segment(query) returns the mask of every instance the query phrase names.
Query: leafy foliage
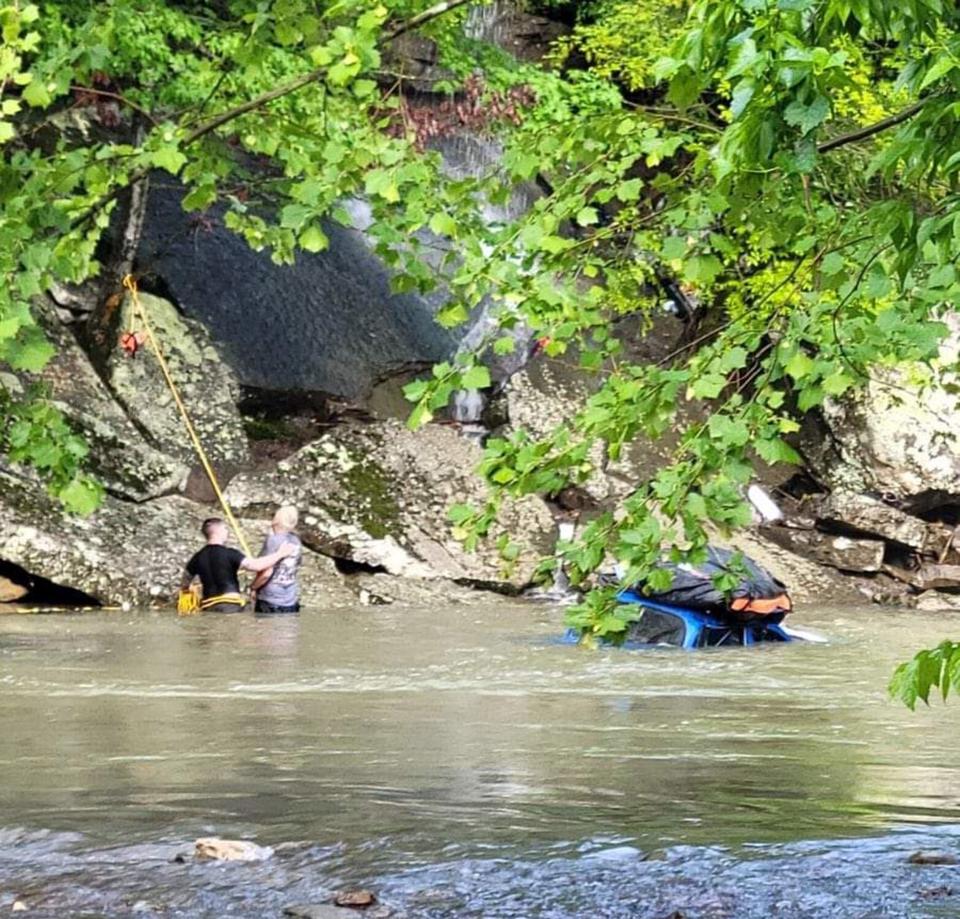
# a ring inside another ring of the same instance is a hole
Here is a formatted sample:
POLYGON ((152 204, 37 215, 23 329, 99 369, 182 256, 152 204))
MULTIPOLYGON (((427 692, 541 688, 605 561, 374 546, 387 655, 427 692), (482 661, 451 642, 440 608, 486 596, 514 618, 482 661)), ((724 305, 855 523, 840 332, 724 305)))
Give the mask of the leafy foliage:
POLYGON ((605 79, 615 81, 630 93, 653 87, 657 81, 654 68, 664 51, 678 36, 683 26, 687 4, 679 0, 666 0, 660 3, 638 3, 627 0, 602 0, 598 3, 579 4, 580 21, 570 35, 559 40, 551 57, 556 63, 564 63, 579 55, 584 58, 593 73, 605 79))
MULTIPOLYGON (((3 44, 0 54, 0 364, 27 375, 41 370, 53 354, 31 312, 31 302, 57 284, 82 282, 101 273, 96 250, 127 190, 157 172, 176 177, 188 187, 185 207, 202 211, 219 202, 227 205, 226 223, 256 248, 269 248, 278 262, 291 261, 297 248, 316 252, 328 244, 319 220, 348 195, 368 194, 379 218, 396 210, 403 195, 417 221, 451 229, 427 204, 437 158, 421 156, 412 137, 389 130, 401 100, 397 91, 382 91, 378 80, 384 29, 395 35, 425 8, 424 3, 314 3, 303 0, 279 0, 275 4, 117 1, 96 4, 65 0, 41 4, 0 5, 3 44)), ((98 492, 80 472, 77 441, 51 406, 20 398, 1 376, 4 412, 0 443, 13 461, 34 467, 69 508, 90 511, 98 492)), ((400 231, 384 222, 384 238, 395 241, 400 231)), ((445 11, 442 5, 422 19, 425 25, 445 11)), ((425 267, 407 276, 427 283, 425 267)), ((454 14, 464 0, 450 0, 454 14)))
POLYGON ((919 699, 928 705, 930 692, 937 689, 945 702, 952 688, 954 692, 960 691, 960 644, 950 641, 945 641, 933 649, 919 651, 911 661, 900 665, 896 670, 890 685, 890 694, 914 710, 919 699))
MULTIPOLYGON (((515 183, 539 174, 549 180, 550 194, 475 254, 467 247, 452 286, 463 318, 484 294, 496 298, 504 329, 520 321, 550 340, 551 353, 575 352, 603 381, 581 412, 540 443, 521 433, 489 443, 482 470, 496 490, 490 507, 475 510, 469 521, 480 534, 488 528, 500 496, 556 492, 593 474, 597 443, 612 460, 638 435, 656 438, 677 422, 677 407, 686 402, 703 402, 707 418, 686 425, 674 458, 610 513, 595 520, 559 555, 574 583, 589 584, 592 572, 607 559, 619 560, 632 580, 647 577, 665 546, 676 554, 700 551, 713 531, 738 527, 750 519, 742 495, 756 462, 796 462, 799 458, 789 440, 801 414, 865 381, 872 365, 934 360, 945 328, 939 317, 956 292, 952 248, 956 206, 948 162, 959 151, 952 125, 957 112, 952 69, 935 50, 956 44, 956 16, 924 2, 890 5, 759 1, 693 3, 668 56, 641 41, 629 44, 641 81, 610 65, 628 54, 595 55, 590 73, 619 81, 622 89, 659 93, 654 105, 622 100, 584 115, 573 102, 554 123, 551 110, 537 109, 508 138, 504 165, 515 183), (631 363, 611 323, 621 311, 654 308, 657 283, 665 275, 682 283, 704 305, 701 344, 657 365, 631 363)), ((612 596, 597 593, 569 620, 589 635, 607 637, 623 632, 612 596)), ((599 16, 576 32, 572 42, 597 42, 624 14, 618 4, 601 4, 599 16)), ((444 383, 410 391, 420 402, 414 424, 432 399, 445 403, 444 383)), ((576 93, 573 74, 566 74, 568 92, 576 93)))

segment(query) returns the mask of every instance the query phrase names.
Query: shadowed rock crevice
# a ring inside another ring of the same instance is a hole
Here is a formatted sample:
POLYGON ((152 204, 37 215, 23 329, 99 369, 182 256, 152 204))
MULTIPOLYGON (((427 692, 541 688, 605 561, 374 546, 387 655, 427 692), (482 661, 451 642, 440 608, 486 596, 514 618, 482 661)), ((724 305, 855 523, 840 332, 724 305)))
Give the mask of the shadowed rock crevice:
POLYGON ((33 573, 18 565, 4 559, 0 558, 0 611, 4 602, 28 607, 85 608, 102 606, 101 601, 92 595, 33 573))

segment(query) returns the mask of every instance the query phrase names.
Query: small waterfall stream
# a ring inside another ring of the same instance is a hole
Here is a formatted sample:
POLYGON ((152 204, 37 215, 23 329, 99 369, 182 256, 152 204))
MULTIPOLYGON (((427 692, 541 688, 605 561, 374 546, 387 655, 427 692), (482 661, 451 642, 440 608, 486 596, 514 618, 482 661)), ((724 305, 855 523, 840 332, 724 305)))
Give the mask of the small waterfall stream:
POLYGON ((512 0, 494 0, 489 3, 480 3, 471 5, 465 25, 465 31, 468 37, 472 39, 499 45, 503 44, 511 20, 517 8, 517 4, 512 0))

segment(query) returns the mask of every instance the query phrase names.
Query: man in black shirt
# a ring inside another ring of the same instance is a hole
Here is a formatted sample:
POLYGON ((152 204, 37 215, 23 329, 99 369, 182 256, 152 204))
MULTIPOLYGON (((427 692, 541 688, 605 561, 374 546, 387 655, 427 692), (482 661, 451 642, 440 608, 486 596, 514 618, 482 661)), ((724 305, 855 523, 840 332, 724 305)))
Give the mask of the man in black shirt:
POLYGON ((272 554, 256 558, 247 557, 242 552, 226 546, 228 531, 226 524, 221 518, 208 518, 202 525, 201 530, 207 541, 206 546, 196 553, 187 564, 181 588, 188 591, 194 579, 199 577, 202 585, 203 598, 200 604, 202 610, 225 612, 242 610, 247 600, 240 590, 238 573, 241 568, 256 573, 272 568, 279 562, 296 551, 296 546, 285 544, 272 554))

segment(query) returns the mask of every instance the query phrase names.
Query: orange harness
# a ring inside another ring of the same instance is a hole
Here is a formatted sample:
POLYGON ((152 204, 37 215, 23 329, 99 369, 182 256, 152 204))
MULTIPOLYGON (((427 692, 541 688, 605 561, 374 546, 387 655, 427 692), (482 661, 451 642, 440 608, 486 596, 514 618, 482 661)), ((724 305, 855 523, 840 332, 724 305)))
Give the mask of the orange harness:
POLYGON ((787 594, 783 594, 770 599, 754 599, 747 597, 736 598, 730 604, 730 609, 736 612, 746 612, 764 616, 779 612, 788 613, 792 611, 792 602, 787 594))

